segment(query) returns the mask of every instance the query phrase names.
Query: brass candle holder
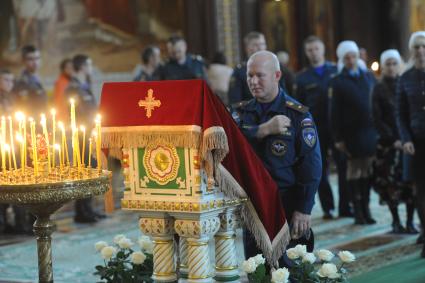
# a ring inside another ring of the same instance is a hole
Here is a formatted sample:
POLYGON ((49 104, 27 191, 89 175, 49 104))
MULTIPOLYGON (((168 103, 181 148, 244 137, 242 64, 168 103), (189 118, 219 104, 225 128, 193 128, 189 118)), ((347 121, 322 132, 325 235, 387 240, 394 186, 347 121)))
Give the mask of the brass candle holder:
POLYGON ((33 230, 36 236, 37 242, 38 259, 39 283, 53 283, 52 257, 51 244, 51 236, 55 229, 55 223, 50 219, 51 215, 66 203, 73 200, 81 199, 103 194, 109 189, 110 183, 111 172, 104 170, 95 169, 86 167, 81 168, 68 166, 50 168, 49 172, 45 171, 41 165, 41 169, 36 173, 33 168, 29 167, 24 170, 19 169, 0 173, 0 203, 11 204, 28 208, 30 212, 36 216, 36 220, 33 226, 33 230))

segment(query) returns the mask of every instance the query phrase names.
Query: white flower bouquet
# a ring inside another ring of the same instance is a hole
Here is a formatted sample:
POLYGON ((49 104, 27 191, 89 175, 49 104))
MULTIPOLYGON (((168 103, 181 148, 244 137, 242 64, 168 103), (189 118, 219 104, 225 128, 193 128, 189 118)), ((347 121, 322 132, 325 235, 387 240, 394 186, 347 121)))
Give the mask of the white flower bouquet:
POLYGON ((134 242, 124 235, 120 234, 115 236, 113 240, 114 244, 110 245, 104 241, 95 242, 95 250, 101 255, 104 260, 104 265, 97 265, 95 275, 99 275, 101 280, 107 280, 100 282, 113 283, 128 283, 153 282, 151 278, 153 270, 153 243, 148 236, 143 236, 138 239, 138 243, 140 251, 133 250, 134 242))
POLYGON ((254 283, 286 283, 290 282, 305 283, 333 283, 348 282, 346 277, 347 271, 344 266, 356 260, 355 256, 350 251, 340 251, 337 255, 339 261, 338 265, 332 262, 336 257, 331 251, 322 249, 314 253, 308 253, 305 245, 298 245, 293 248, 288 249, 286 252, 287 257, 294 263, 289 269, 285 268, 280 268, 271 272, 271 276, 267 275, 264 258, 260 255, 250 258, 242 263, 242 268, 247 274, 249 282, 254 283))

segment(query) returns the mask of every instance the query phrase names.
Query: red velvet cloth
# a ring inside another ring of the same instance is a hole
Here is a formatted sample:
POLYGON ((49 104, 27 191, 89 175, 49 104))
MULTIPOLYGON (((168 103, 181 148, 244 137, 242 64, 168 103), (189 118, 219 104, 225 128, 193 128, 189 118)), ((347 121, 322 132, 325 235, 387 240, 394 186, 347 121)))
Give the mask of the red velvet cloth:
POLYGON ((269 236, 271 242, 286 222, 283 209, 276 184, 241 132, 229 113, 218 97, 213 94, 205 82, 201 80, 189 80, 183 81, 139 82, 113 83, 105 83, 102 90, 101 104, 100 109, 102 116, 102 127, 169 125, 200 125, 204 131, 211 127, 223 127, 228 138, 229 152, 222 162, 223 165, 245 191, 253 204, 259 217, 269 236), (150 118, 146 117, 146 111, 139 106, 138 102, 145 99, 149 89, 152 89, 154 98, 161 101, 161 106, 154 109, 150 118))

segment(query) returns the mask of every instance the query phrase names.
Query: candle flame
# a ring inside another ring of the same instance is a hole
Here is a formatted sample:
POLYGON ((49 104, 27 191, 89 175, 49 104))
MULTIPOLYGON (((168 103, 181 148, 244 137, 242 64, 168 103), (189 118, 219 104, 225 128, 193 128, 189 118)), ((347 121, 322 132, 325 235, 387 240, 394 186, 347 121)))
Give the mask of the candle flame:
POLYGON ((10 147, 9 144, 6 144, 5 143, 4 148, 6 151, 10 151, 10 147))
POLYGON ((50 112, 52 116, 53 114, 53 116, 56 115, 56 109, 54 108, 52 108, 50 112))
POLYGON ((25 114, 23 112, 19 111, 15 113, 15 117, 18 121, 22 121, 25 120, 25 114))
POLYGON ((31 117, 29 117, 28 120, 29 122, 33 122, 35 120, 31 117))
POLYGON ((70 100, 71 105, 76 103, 75 102, 75 101, 72 97, 70 100))
POLYGON ((81 125, 80 128, 81 131, 84 132, 86 131, 84 130, 86 130, 84 125, 81 125))
POLYGON ((24 142, 23 141, 23 136, 21 134, 17 133, 16 136, 16 140, 20 143, 24 142))
POLYGON ((58 127, 62 130, 64 130, 64 126, 63 122, 59 121, 58 123, 58 127))
POLYGON ((61 148, 59 144, 55 144, 54 146, 55 150, 61 151, 60 150, 61 148))

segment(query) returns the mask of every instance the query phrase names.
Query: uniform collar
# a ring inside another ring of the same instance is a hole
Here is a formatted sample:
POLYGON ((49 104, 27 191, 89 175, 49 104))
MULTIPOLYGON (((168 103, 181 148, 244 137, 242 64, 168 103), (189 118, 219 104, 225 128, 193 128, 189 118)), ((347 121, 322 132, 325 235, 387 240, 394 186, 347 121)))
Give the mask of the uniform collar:
POLYGON ((262 113, 262 108, 259 102, 254 98, 251 103, 247 103, 249 104, 244 108, 248 111, 253 111, 260 115, 273 112, 274 113, 282 113, 284 112, 286 100, 285 93, 282 89, 279 89, 279 92, 275 99, 273 100, 272 104, 269 108, 265 113, 262 113))

